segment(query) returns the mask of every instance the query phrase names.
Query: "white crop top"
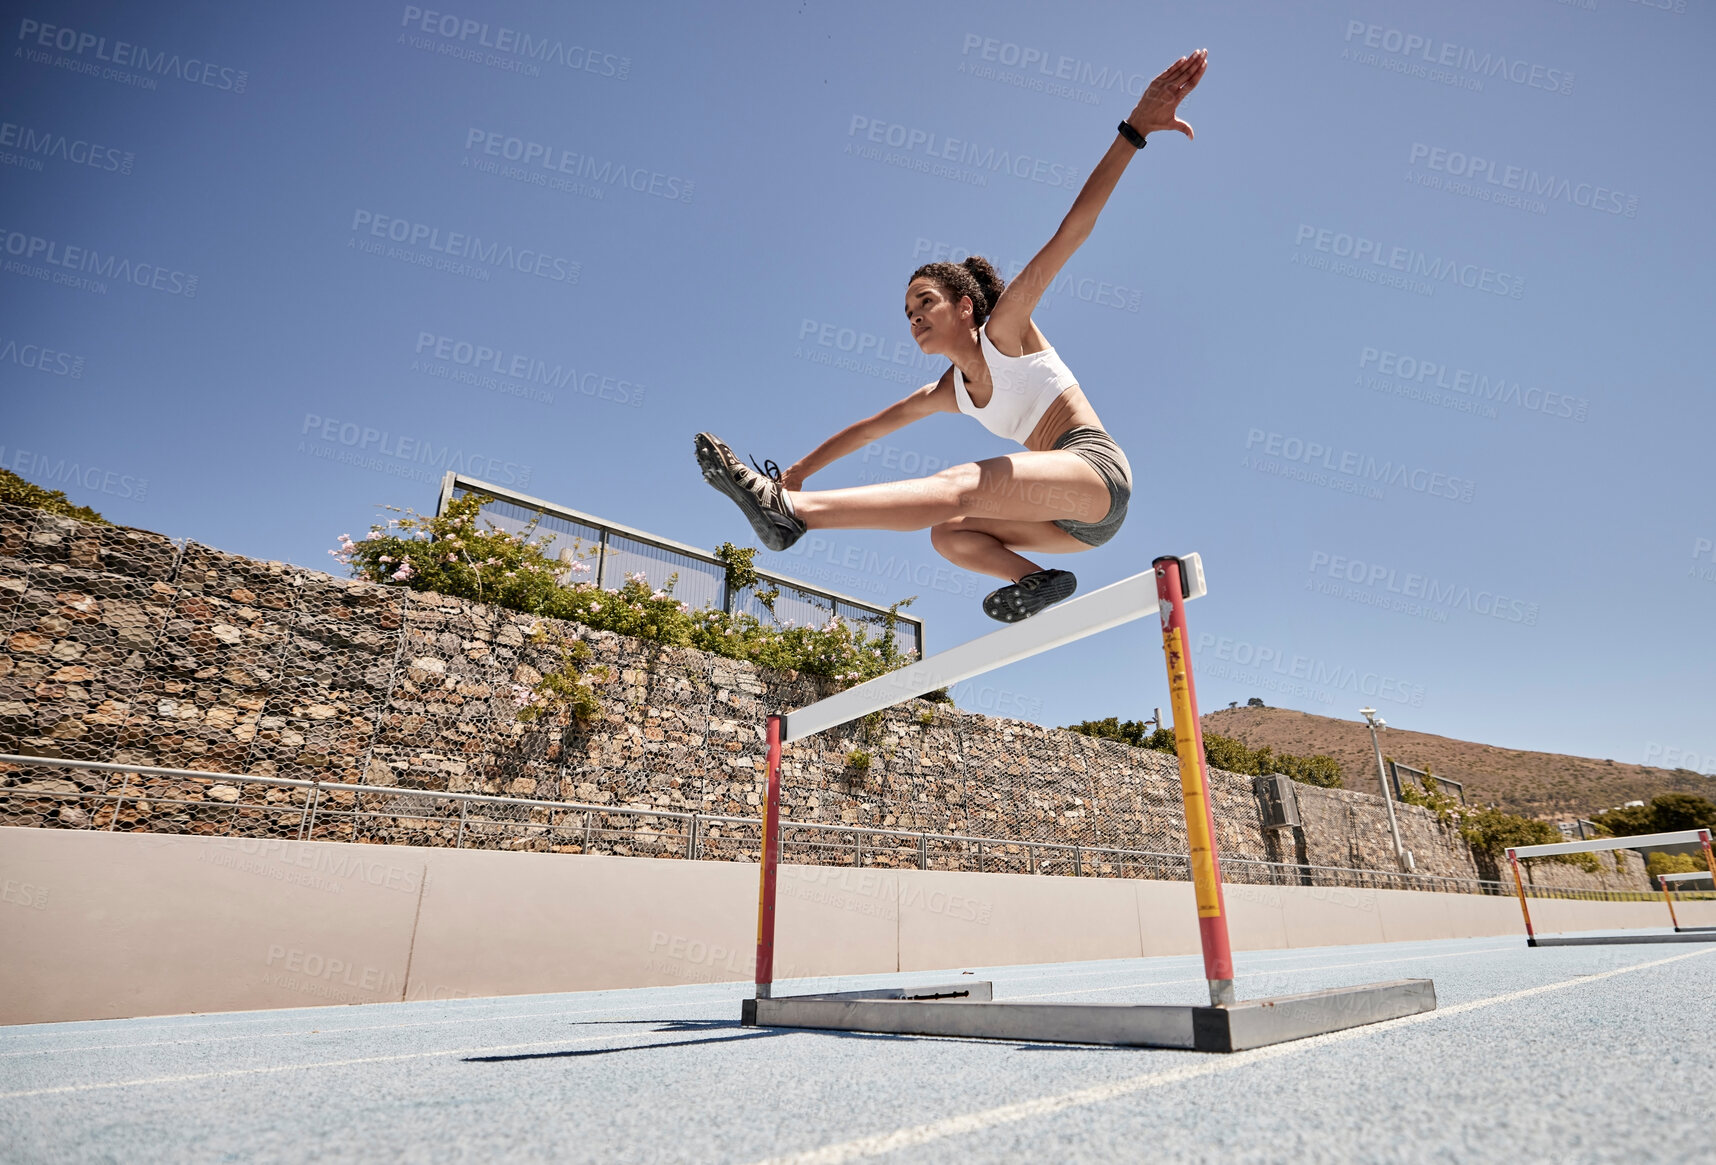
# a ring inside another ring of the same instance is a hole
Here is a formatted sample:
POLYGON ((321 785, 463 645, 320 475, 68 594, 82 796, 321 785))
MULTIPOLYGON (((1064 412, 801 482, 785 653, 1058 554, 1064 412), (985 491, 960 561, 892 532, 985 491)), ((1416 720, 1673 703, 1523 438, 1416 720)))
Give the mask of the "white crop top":
POLYGON ((1052 346, 1040 351, 1013 358, 1003 354, 994 346, 984 329, 979 328, 981 350, 991 374, 993 389, 989 403, 981 408, 975 406, 966 390, 962 373, 954 365, 954 390, 959 411, 975 418, 992 433, 1023 444, 1052 403, 1068 388, 1077 384, 1076 378, 1052 346))

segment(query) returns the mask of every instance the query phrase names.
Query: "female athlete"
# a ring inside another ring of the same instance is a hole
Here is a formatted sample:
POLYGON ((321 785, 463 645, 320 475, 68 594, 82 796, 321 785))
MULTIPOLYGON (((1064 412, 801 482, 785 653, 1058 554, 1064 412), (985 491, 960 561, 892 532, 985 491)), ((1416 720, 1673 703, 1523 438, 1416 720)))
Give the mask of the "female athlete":
POLYGON ((987 260, 974 256, 959 264, 938 261, 916 269, 906 289, 905 309, 914 340, 925 354, 945 356, 952 363, 938 381, 832 436, 784 472, 768 461, 760 472, 742 463, 723 442, 706 432, 696 435, 697 456, 704 478, 739 504, 763 545, 784 551, 809 529, 929 530, 940 555, 963 568, 1010 581, 984 599, 984 612, 1003 623, 1020 621, 1075 592, 1076 576, 1065 570, 1042 568, 1023 553, 1071 553, 1102 545, 1119 530, 1132 492, 1128 459, 1103 427, 1076 378, 1032 319, 1033 310, 1062 267, 1088 236, 1126 166, 1151 132, 1177 130, 1192 139, 1193 127, 1177 117, 1178 104, 1197 86, 1207 67, 1207 49, 1180 58, 1151 82, 1088 178, 1058 230, 1011 284, 1004 283, 987 260), (1025 451, 953 467, 924 478, 820 491, 805 491, 805 479, 834 461, 934 412, 967 413, 997 435, 1021 443, 1025 451))

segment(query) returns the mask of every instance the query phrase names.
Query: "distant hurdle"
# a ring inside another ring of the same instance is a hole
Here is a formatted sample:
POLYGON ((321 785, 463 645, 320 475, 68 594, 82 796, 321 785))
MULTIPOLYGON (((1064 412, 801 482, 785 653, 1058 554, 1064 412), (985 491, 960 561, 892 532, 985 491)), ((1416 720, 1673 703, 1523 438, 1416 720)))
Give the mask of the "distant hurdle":
POLYGON ((1701 926, 1681 927, 1675 913, 1671 885, 1700 879, 1712 881, 1712 887, 1716 889, 1716 873, 1707 870, 1675 873, 1668 873, 1657 875, 1666 903, 1669 907, 1671 922, 1676 932, 1691 932, 1716 930, 1716 926, 1701 926))
POLYGON ((1184 604, 1207 593, 1200 557, 1190 554, 1157 558, 1150 570, 1048 609, 1032 617, 805 707, 767 719, 767 786, 759 896, 755 997, 742 1005, 741 1023, 754 1026, 1235 1052, 1435 1009, 1434 984, 1428 979, 1401 980, 1249 1001, 1237 1001, 1206 765, 1192 674, 1184 604), (780 834, 780 764, 782 745, 1151 614, 1160 615, 1203 960, 1210 1001, 1209 1006, 996 1002, 988 981, 775 998, 773 977, 780 834))
POLYGON ((1711 831, 1702 829, 1646 835, 1595 839, 1510 848, 1506 851, 1524 920, 1529 946, 1569 946, 1716 941, 1716 927, 1680 927, 1676 918, 1669 882, 1695 878, 1716 877, 1716 860, 1712 856, 1711 831), (1523 886, 1520 859, 1700 842, 1708 871, 1659 876, 1672 930, 1667 933, 1655 932, 1615 935, 1536 936, 1523 886))

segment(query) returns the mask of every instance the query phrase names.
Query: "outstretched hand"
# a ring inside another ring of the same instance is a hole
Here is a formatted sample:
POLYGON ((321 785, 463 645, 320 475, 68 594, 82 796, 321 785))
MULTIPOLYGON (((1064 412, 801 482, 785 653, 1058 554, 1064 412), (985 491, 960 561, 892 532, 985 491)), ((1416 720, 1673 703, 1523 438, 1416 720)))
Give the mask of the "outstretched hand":
POLYGON ((1177 117, 1178 104, 1199 84, 1207 65, 1207 49, 1200 49, 1189 55, 1181 57, 1153 80, 1145 90, 1127 121, 1142 134, 1163 130, 1177 130, 1194 139, 1193 126, 1177 117))

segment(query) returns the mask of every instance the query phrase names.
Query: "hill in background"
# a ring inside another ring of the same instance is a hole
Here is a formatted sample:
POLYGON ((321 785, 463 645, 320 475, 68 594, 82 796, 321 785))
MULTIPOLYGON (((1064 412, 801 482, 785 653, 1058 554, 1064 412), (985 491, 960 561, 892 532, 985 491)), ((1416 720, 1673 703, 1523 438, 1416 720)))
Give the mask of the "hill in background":
MULTIPOLYGON (((1464 783, 1468 801, 1477 806, 1492 804, 1522 815, 1557 820, 1590 815, 1633 800, 1647 801, 1664 792, 1683 792, 1716 799, 1716 779, 1683 769, 1668 770, 1606 760, 1502 748, 1392 727, 1380 735, 1385 757, 1464 783)), ((1363 721, 1346 721, 1285 709, 1240 706, 1203 715, 1205 727, 1238 739, 1252 747, 1269 746, 1282 753, 1332 755, 1342 767, 1346 787, 1361 792, 1379 793, 1377 769, 1369 731, 1363 721)))

